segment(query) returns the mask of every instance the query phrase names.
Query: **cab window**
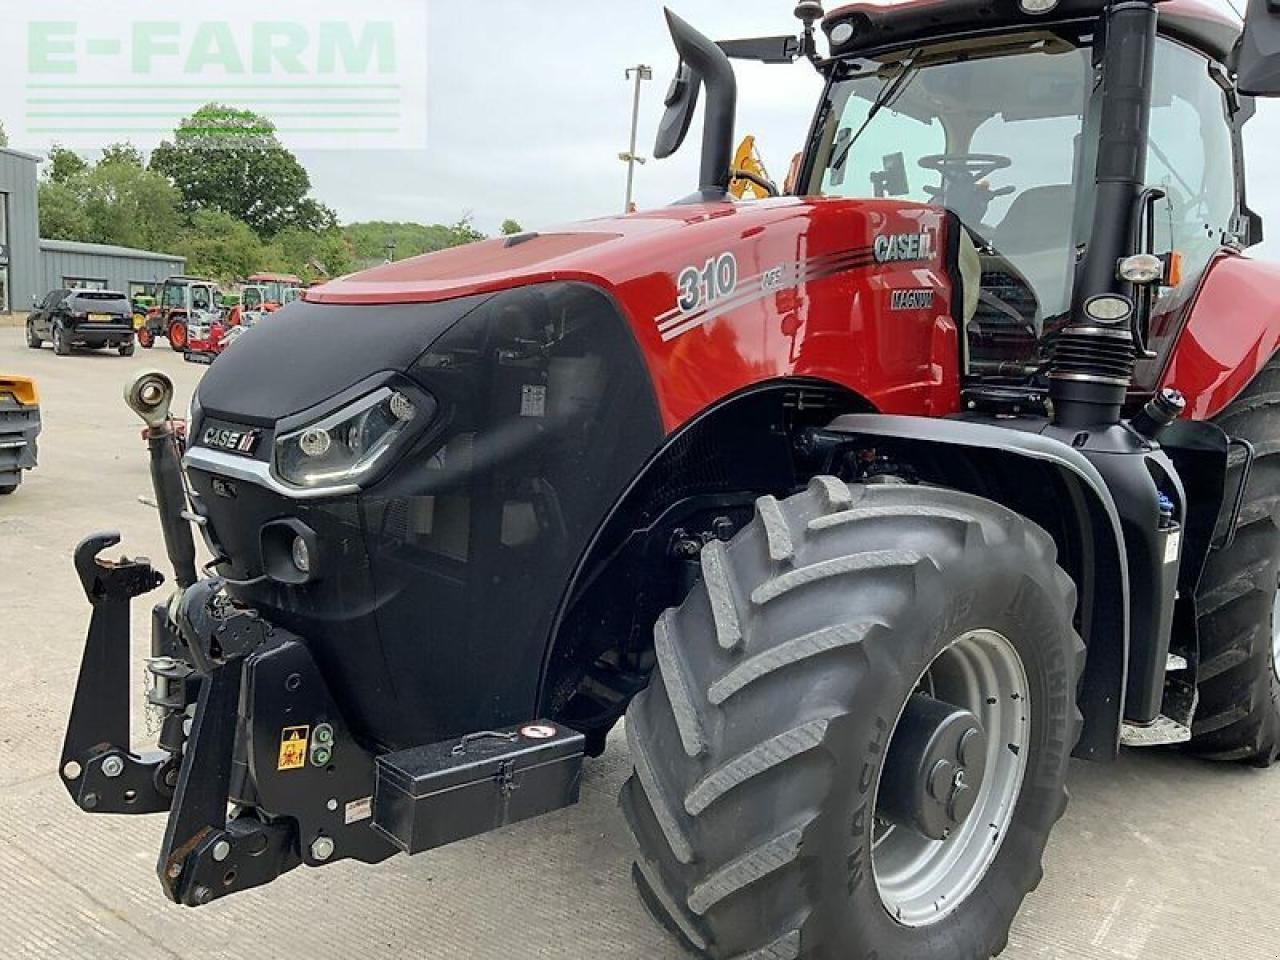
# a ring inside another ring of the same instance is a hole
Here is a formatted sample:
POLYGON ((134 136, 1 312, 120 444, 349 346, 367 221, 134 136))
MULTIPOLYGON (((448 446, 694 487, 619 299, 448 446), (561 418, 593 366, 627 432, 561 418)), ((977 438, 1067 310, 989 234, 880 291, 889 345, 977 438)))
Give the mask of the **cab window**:
POLYGON ((1212 258, 1228 239, 1235 214, 1235 158, 1226 95, 1210 73, 1209 62, 1201 55, 1170 40, 1160 40, 1154 63, 1153 98, 1147 167, 1147 185, 1162 190, 1166 196, 1156 204, 1155 251, 1162 254, 1174 249, 1183 255, 1185 285, 1194 285, 1212 258))

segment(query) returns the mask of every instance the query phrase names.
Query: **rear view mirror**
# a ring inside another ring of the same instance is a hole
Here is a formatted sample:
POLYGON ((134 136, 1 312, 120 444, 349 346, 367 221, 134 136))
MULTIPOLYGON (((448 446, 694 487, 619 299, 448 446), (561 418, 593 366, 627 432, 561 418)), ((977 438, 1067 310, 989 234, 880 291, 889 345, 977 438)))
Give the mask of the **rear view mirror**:
POLYGON ((689 131, 697 107, 701 83, 687 63, 681 62, 678 71, 669 88, 665 102, 667 109, 661 121, 654 156, 658 159, 666 159, 678 151, 689 131))
POLYGON ((1269 97, 1280 96, 1280 0, 1249 0, 1243 35, 1238 49, 1237 84, 1240 93, 1249 96, 1269 97))

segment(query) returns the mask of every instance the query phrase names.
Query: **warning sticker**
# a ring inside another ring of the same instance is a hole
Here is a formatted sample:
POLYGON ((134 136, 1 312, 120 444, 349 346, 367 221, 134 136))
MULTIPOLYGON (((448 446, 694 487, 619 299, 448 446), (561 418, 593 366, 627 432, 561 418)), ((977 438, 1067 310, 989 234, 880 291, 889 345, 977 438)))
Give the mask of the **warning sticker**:
POLYGON ((305 768, 309 736, 309 726, 285 727, 282 732, 277 770, 281 771, 305 768))

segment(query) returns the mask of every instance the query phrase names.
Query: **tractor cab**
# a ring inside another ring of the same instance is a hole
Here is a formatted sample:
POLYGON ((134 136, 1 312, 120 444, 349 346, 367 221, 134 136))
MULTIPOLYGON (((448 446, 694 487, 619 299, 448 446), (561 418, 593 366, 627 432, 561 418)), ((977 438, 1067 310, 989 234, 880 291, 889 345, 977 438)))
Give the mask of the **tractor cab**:
MULTIPOLYGON (((957 269, 964 292, 964 372, 975 384, 1033 384, 1042 380, 1058 334, 1070 318, 1078 271, 1088 252, 1098 199, 1094 178, 1107 86, 1100 82, 1103 35, 1097 18, 1040 25, 1027 16, 998 33, 957 34, 928 24, 923 3, 904 3, 889 8, 859 4, 834 12, 823 23, 835 53, 800 184, 800 193, 829 197, 889 198, 944 207, 957 224, 957 269)), ((1155 293, 1137 332, 1144 345, 1148 323, 1194 288, 1212 260, 1225 248, 1241 249, 1250 242, 1251 217, 1243 199, 1241 127, 1253 109, 1231 89, 1227 65, 1238 24, 1206 4, 1175 2, 1162 4, 1150 78, 1150 130, 1144 145, 1143 215, 1154 227, 1143 243, 1163 261, 1155 293)))

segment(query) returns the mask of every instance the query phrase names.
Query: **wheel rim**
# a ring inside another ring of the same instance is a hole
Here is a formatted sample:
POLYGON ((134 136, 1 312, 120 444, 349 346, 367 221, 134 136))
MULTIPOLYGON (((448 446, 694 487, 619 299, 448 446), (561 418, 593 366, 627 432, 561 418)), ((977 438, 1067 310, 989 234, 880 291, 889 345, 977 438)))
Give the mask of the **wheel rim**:
POLYGON ((186 346, 187 340, 187 331, 185 326, 175 322, 170 329, 169 338, 175 350, 181 350, 186 346))
POLYGON ((976 630, 959 637, 928 667, 917 688, 944 702, 968 710, 978 717, 987 736, 986 769, 973 810, 961 826, 945 840, 933 840, 909 828, 890 825, 877 818, 872 857, 874 879, 886 910, 901 924, 918 928, 938 922, 960 907, 978 886, 998 854, 1015 812, 1029 760, 1031 727, 1030 685, 1020 656, 1008 638, 992 630, 976 630))
POLYGON ((1273 602, 1272 620, 1271 624, 1272 630, 1272 661, 1273 671, 1278 681, 1280 681, 1280 584, 1278 584, 1276 593, 1273 602))

